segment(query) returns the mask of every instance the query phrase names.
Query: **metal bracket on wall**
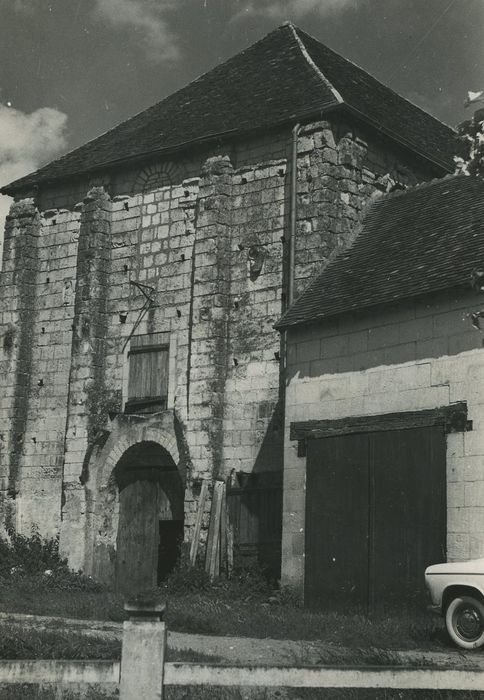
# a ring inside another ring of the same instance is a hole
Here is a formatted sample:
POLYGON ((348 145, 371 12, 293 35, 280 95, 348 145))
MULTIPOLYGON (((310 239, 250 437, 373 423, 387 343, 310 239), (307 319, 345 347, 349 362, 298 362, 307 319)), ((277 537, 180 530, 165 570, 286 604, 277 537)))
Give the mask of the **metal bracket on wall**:
POLYGON ((129 284, 139 289, 145 297, 150 304, 154 304, 154 300, 155 288, 148 285, 143 284, 133 280, 129 280, 129 284))
POLYGON ((155 288, 138 282, 133 280, 129 280, 129 284, 139 289, 145 298, 145 302, 131 331, 123 345, 122 352, 124 352, 129 342, 133 336, 141 321, 148 309, 153 307, 155 303, 154 297, 155 293, 155 288))
POLYGON ((307 443, 306 439, 299 439, 297 443, 297 456, 300 457, 306 457, 307 453, 307 443))

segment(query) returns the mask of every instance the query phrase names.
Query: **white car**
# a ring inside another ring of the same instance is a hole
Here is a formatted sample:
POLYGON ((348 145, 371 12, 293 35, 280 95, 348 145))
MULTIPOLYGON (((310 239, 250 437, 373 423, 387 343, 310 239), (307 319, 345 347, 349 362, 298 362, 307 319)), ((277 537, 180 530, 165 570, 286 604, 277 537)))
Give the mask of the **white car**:
POLYGON ((446 628, 453 641, 459 646, 465 649, 476 649, 484 644, 484 558, 469 561, 439 564, 429 566, 425 571, 425 582, 430 594, 432 602, 431 609, 445 616, 446 628))

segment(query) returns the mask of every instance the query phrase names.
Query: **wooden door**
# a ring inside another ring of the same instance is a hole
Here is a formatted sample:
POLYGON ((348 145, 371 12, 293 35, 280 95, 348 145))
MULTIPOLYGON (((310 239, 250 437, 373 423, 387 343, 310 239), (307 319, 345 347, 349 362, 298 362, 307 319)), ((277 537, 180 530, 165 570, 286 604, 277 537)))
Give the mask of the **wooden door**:
POLYGON ((446 474, 445 437, 442 427, 429 427, 334 437, 307 441, 305 600, 309 606, 332 607, 361 605, 373 610, 396 602, 399 606, 411 604, 424 596, 424 570, 429 564, 446 560, 446 474))
POLYGON ((129 484, 120 493, 120 502, 116 560, 116 588, 118 592, 132 595, 141 590, 155 586, 157 582, 159 531, 160 488, 157 482, 140 480, 129 484))
POLYGON ((342 605, 352 607, 366 606, 368 595, 368 441, 368 437, 363 434, 308 441, 306 497, 306 548, 305 571, 305 601, 310 606, 322 607, 342 605))
POLYGON ((424 595, 423 572, 428 565, 446 560, 446 505, 445 442, 442 426, 375 433, 370 436, 371 516, 371 534, 372 550, 370 554, 371 607, 380 607, 381 602, 398 604, 416 602, 424 595))
MULTIPOLYGON (((277 484, 269 486, 251 486, 236 488, 227 488, 227 503, 229 512, 230 522, 233 528, 234 544, 234 556, 237 563, 257 562, 261 566, 274 578, 280 578, 282 515, 282 485, 277 484)), ((272 481, 276 481, 277 475, 270 474, 272 481)))

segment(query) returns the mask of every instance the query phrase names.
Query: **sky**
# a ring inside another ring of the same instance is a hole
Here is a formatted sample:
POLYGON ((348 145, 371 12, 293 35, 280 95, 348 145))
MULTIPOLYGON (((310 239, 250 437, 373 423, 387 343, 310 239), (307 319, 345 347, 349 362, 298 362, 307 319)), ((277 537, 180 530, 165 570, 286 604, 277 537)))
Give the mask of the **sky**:
MULTIPOLYGON (((446 123, 454 125, 472 115, 472 109, 463 109, 467 90, 484 90, 484 0, 0 0, 0 185, 6 184, 102 133, 118 123, 148 107, 251 44, 288 19, 446 123)), ((10 203, 9 198, 0 197, 0 226, 10 203)))

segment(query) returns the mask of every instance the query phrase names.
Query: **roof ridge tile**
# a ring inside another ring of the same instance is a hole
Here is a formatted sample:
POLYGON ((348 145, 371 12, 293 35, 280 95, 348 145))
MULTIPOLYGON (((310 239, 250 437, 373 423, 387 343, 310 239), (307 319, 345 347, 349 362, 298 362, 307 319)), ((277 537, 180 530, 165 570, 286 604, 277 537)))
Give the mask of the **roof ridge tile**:
POLYGON ((303 56, 311 67, 316 73, 326 87, 329 87, 335 98, 338 103, 342 104, 344 101, 340 93, 325 76, 310 56, 301 38, 298 33, 298 29, 290 22, 286 25, 290 28, 299 47, 303 56))
MULTIPOLYGON (((350 64, 359 71, 361 71, 393 93, 397 98, 404 100, 416 109, 442 124, 457 134, 457 130, 454 126, 450 125, 436 117, 427 110, 418 105, 413 101, 397 92, 385 82, 374 76, 356 62, 344 56, 325 44, 322 44, 325 48, 339 58, 350 64)), ((321 43, 318 39, 308 32, 296 26, 295 29, 299 32, 307 36, 312 40, 321 43)))

